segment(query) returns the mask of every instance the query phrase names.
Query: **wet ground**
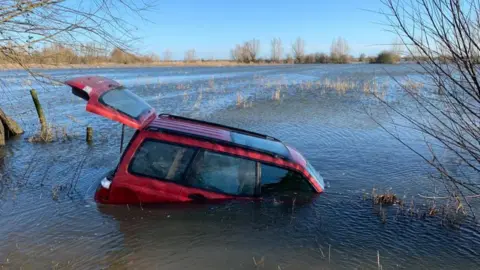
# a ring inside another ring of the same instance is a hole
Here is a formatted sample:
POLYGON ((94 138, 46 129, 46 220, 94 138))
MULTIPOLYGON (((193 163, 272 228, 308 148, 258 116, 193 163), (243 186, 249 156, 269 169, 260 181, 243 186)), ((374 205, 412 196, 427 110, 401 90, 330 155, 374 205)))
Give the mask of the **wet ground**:
MULTIPOLYGON (((83 111, 85 103, 73 96, 67 87, 43 85, 20 71, 1 71, 0 105, 26 129, 26 135, 9 142, 0 152, 0 221, 0 266, 9 269, 106 269, 378 269, 378 258, 384 269, 479 269, 480 237, 478 224, 468 220, 454 226, 446 226, 441 216, 403 215, 397 206, 379 209, 373 206, 368 194, 375 188, 380 191, 391 190, 415 209, 427 208, 417 194, 428 194, 434 183, 429 176, 432 171, 414 154, 381 129, 376 122, 390 128, 392 119, 372 92, 396 106, 409 110, 413 105, 390 78, 423 80, 422 75, 412 66, 352 65, 303 65, 291 66, 202 68, 73 69, 45 71, 49 76, 61 80, 81 75, 103 75, 116 79, 145 99, 159 111, 204 119, 269 134, 285 141, 299 149, 324 176, 327 186, 326 192, 302 204, 283 203, 235 202, 201 205, 182 204, 150 207, 98 206, 91 200, 91 184, 114 166, 119 159, 121 125, 83 111), (50 144, 29 143, 27 139, 37 133, 39 128, 28 89, 36 88, 57 138, 50 144), (90 146, 83 141, 86 125, 94 127, 94 142, 90 146)), ((422 138, 408 128, 395 131, 419 152, 426 151, 422 138)), ((133 131, 127 130, 127 142, 133 131)))

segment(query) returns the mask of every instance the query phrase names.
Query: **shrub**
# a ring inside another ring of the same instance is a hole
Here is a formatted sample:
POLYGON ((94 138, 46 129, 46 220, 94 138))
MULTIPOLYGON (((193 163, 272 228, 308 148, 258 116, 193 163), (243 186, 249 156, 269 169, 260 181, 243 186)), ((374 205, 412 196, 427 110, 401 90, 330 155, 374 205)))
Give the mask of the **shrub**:
POLYGON ((400 61, 400 56, 397 54, 390 51, 381 51, 374 60, 373 63, 386 64, 392 64, 396 63, 400 61))
POLYGON ((305 56, 304 59, 304 63, 309 64, 311 64, 315 63, 315 55, 313 54, 309 54, 305 56))
POLYGON ((315 56, 315 62, 318 63, 328 63, 329 61, 329 60, 328 56, 324 53, 316 53, 315 56))
POLYGON ((360 54, 358 61, 361 62, 365 62, 366 58, 366 56, 363 52, 362 54, 360 54))

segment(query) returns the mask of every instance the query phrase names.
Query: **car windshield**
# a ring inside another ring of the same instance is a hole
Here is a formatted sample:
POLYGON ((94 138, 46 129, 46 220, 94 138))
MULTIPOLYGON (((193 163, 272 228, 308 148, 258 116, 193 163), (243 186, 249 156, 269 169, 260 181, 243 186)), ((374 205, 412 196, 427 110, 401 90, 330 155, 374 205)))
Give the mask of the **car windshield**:
POLYGON ((142 114, 151 109, 150 105, 142 99, 133 93, 128 90, 122 88, 118 88, 106 92, 99 98, 100 102, 112 108, 133 118, 139 120, 142 114))
POLYGON ((323 178, 313 166, 307 161, 307 170, 315 179, 320 186, 324 189, 324 180, 323 178))

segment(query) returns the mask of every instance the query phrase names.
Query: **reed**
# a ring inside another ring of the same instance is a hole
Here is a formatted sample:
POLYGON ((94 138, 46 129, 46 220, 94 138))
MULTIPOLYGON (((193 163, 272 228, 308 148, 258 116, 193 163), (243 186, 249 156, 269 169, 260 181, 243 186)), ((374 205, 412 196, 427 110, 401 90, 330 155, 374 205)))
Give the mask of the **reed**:
POLYGON ((212 91, 216 90, 215 89, 215 83, 214 78, 213 76, 210 80, 209 78, 208 84, 208 88, 212 91))
POLYGON ((65 141, 70 140, 74 138, 75 134, 71 134, 67 132, 67 127, 65 126, 59 126, 52 124, 48 124, 46 129, 42 129, 32 136, 28 138, 28 141, 32 143, 47 143, 57 141, 65 141))
POLYGON ((272 96, 272 100, 279 101, 280 101, 281 97, 281 89, 279 86, 274 92, 272 96))
POLYGON ((236 102, 236 106, 239 107, 243 107, 244 105, 244 100, 243 95, 239 92, 237 92, 236 102))
POLYGON ((258 262, 255 257, 252 257, 254 264, 257 269, 260 267, 262 267, 262 269, 265 265, 265 259, 263 255, 258 262))
POLYGON ((422 82, 418 82, 411 79, 407 79, 406 81, 401 84, 403 89, 405 89, 410 93, 414 94, 418 94, 420 90, 420 89, 424 87, 424 85, 422 82))
POLYGON ((200 91, 196 101, 195 102, 193 108, 194 110, 198 110, 200 107, 201 101, 202 103, 203 95, 203 91, 200 91))
POLYGON ((389 189, 388 191, 379 194, 375 188, 372 188, 371 198, 374 204, 379 205, 385 205, 402 204, 402 201, 389 189))

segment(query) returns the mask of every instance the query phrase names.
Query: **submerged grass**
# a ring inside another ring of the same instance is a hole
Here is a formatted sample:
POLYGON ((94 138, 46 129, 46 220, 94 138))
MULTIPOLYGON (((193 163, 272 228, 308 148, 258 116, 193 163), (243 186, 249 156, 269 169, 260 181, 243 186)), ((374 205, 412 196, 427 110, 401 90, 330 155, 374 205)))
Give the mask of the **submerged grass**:
POLYGON ((236 97, 236 107, 239 108, 249 108, 253 106, 253 101, 246 98, 245 98, 241 92, 237 92, 236 97))
POLYGON ((58 126, 51 124, 46 128, 48 129, 39 131, 28 139, 28 141, 32 143, 47 143, 57 141, 67 141, 73 139, 75 136, 75 134, 71 134, 67 132, 67 127, 65 126, 58 126))
POLYGON ((440 218, 441 225, 448 225, 459 226, 464 221, 467 216, 467 213, 459 197, 431 197, 419 196, 416 200, 413 196, 408 203, 405 201, 406 197, 404 196, 402 200, 394 193, 390 189, 379 193, 377 189, 373 188, 370 194, 364 192, 363 199, 371 202, 382 223, 387 223, 387 216, 390 207, 396 207, 395 218, 397 220, 401 217, 417 218, 423 220, 423 219, 436 217, 440 218), (446 199, 442 202, 438 202, 438 198, 446 199))
POLYGON ((391 205, 399 203, 401 203, 402 202, 398 200, 395 194, 382 194, 380 195, 376 195, 375 199, 374 197, 374 204, 391 205))
POLYGON ((276 101, 280 101, 281 97, 281 88, 279 88, 281 87, 277 88, 274 92, 272 96, 272 100, 276 101))
MULTIPOLYGON (((376 97, 371 100, 385 99, 390 86, 388 82, 379 83, 375 78, 372 79, 335 77, 333 78, 324 77, 317 80, 300 81, 294 80, 289 80, 284 76, 272 79, 261 75, 255 74, 251 80, 245 80, 241 82, 244 86, 245 90, 236 87, 230 88, 230 82, 228 79, 224 80, 216 80, 213 76, 198 84, 201 86, 196 87, 190 82, 156 84, 159 91, 165 88, 169 90, 178 90, 183 92, 183 103, 187 103, 191 101, 193 96, 198 96, 194 99, 193 110, 200 110, 205 104, 214 105, 220 95, 234 95, 233 99, 234 105, 238 108, 248 108, 252 107, 258 96, 269 99, 273 101, 282 102, 288 95, 316 93, 322 95, 330 93, 336 93, 339 95, 344 95, 350 92, 362 93, 366 96, 376 97)), ((151 81, 156 82, 153 77, 151 81)), ((144 86, 147 90, 149 87, 144 86)), ((138 84, 139 87, 143 85, 138 84)))
POLYGON ((385 193, 378 194, 375 188, 373 188, 371 194, 373 202, 376 205, 387 205, 402 204, 402 201, 398 199, 396 195, 389 190, 385 193))

